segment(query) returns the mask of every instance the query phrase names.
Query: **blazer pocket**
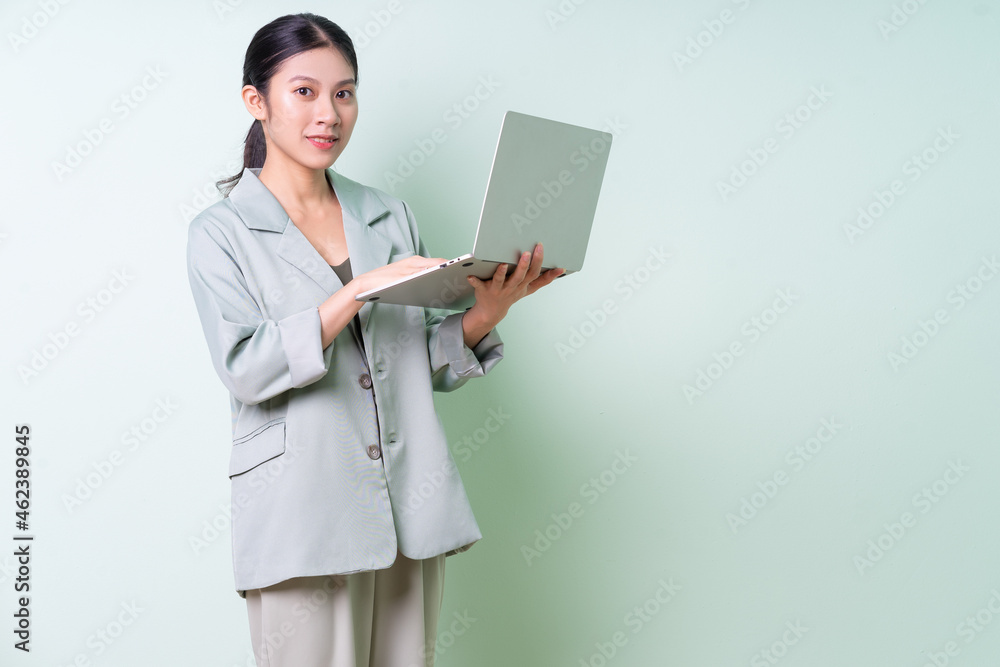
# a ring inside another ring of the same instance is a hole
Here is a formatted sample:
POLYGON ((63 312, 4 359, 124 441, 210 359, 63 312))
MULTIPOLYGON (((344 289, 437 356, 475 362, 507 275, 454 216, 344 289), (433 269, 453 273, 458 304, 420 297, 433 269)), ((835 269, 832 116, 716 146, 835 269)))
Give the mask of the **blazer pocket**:
POLYGON ((241 474, 285 452, 285 419, 280 419, 266 423, 247 435, 234 439, 229 468, 229 478, 241 474))

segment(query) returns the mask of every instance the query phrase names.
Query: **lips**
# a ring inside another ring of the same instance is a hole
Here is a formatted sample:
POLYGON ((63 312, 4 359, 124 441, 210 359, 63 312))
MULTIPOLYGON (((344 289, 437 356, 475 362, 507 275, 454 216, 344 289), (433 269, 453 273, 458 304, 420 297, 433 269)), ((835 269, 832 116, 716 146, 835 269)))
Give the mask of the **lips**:
POLYGON ((315 136, 307 137, 311 144, 315 147, 322 150, 329 150, 336 145, 340 138, 329 135, 318 135, 315 136))

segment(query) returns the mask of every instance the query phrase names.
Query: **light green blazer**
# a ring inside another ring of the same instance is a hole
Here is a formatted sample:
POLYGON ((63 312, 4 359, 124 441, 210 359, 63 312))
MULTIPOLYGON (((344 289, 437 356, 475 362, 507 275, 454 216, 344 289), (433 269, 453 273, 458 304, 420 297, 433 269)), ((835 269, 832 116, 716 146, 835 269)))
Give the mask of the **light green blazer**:
MULTIPOLYGON (((189 225, 187 256, 189 281, 214 368, 231 395, 233 441, 229 468, 232 490, 232 543, 236 593, 297 577, 389 568, 399 551, 413 560, 463 551, 482 538, 433 404, 432 391, 453 391, 471 378, 483 376, 502 358, 503 344, 495 328, 472 350, 464 344, 461 314, 409 306, 366 303, 359 313, 370 376, 347 327, 323 350, 318 305, 344 285, 258 178, 260 168, 246 169, 228 197, 199 213, 189 225)), ((354 276, 416 253, 428 257, 411 210, 403 201, 326 169, 339 202, 354 276)))

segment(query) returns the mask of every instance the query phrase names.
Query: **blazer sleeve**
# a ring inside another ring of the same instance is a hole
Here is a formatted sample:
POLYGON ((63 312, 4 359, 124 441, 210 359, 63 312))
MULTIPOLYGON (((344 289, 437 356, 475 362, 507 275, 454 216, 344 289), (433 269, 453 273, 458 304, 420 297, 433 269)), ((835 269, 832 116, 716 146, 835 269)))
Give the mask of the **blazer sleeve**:
POLYGON ((222 381, 236 399, 245 404, 257 404, 292 388, 303 387, 323 377, 329 370, 334 342, 323 351, 318 305, 278 320, 265 318, 247 286, 247 282, 232 246, 222 229, 202 215, 193 219, 189 227, 187 254, 188 277, 214 368, 222 381))
MULTIPOLYGON (((462 323, 463 312, 449 311, 445 309, 424 308, 432 384, 434 391, 448 392, 459 388, 471 378, 484 376, 503 358, 503 343, 495 327, 472 349, 465 344, 462 323)), ((425 244, 420 240, 414 215, 408 205, 403 202, 410 233, 418 250, 418 254, 425 257, 429 256, 425 244)))
POLYGON ((425 315, 433 390, 446 392, 454 390, 466 383, 471 378, 483 376, 497 364, 503 356, 503 343, 496 329, 492 329, 473 349, 465 345, 462 324, 463 311, 447 315, 437 312, 437 309, 425 308, 425 315))

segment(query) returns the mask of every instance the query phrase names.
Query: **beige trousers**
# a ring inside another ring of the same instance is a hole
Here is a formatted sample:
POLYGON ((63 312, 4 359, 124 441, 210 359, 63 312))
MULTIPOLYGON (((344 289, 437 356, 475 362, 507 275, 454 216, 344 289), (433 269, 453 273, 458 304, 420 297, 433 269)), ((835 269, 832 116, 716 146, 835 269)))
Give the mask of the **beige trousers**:
POLYGON ((293 578, 268 587, 246 591, 251 639, 257 667, 433 667, 437 628, 443 594, 445 554, 422 560, 412 560, 399 553, 391 568, 343 575, 328 575, 293 578))

